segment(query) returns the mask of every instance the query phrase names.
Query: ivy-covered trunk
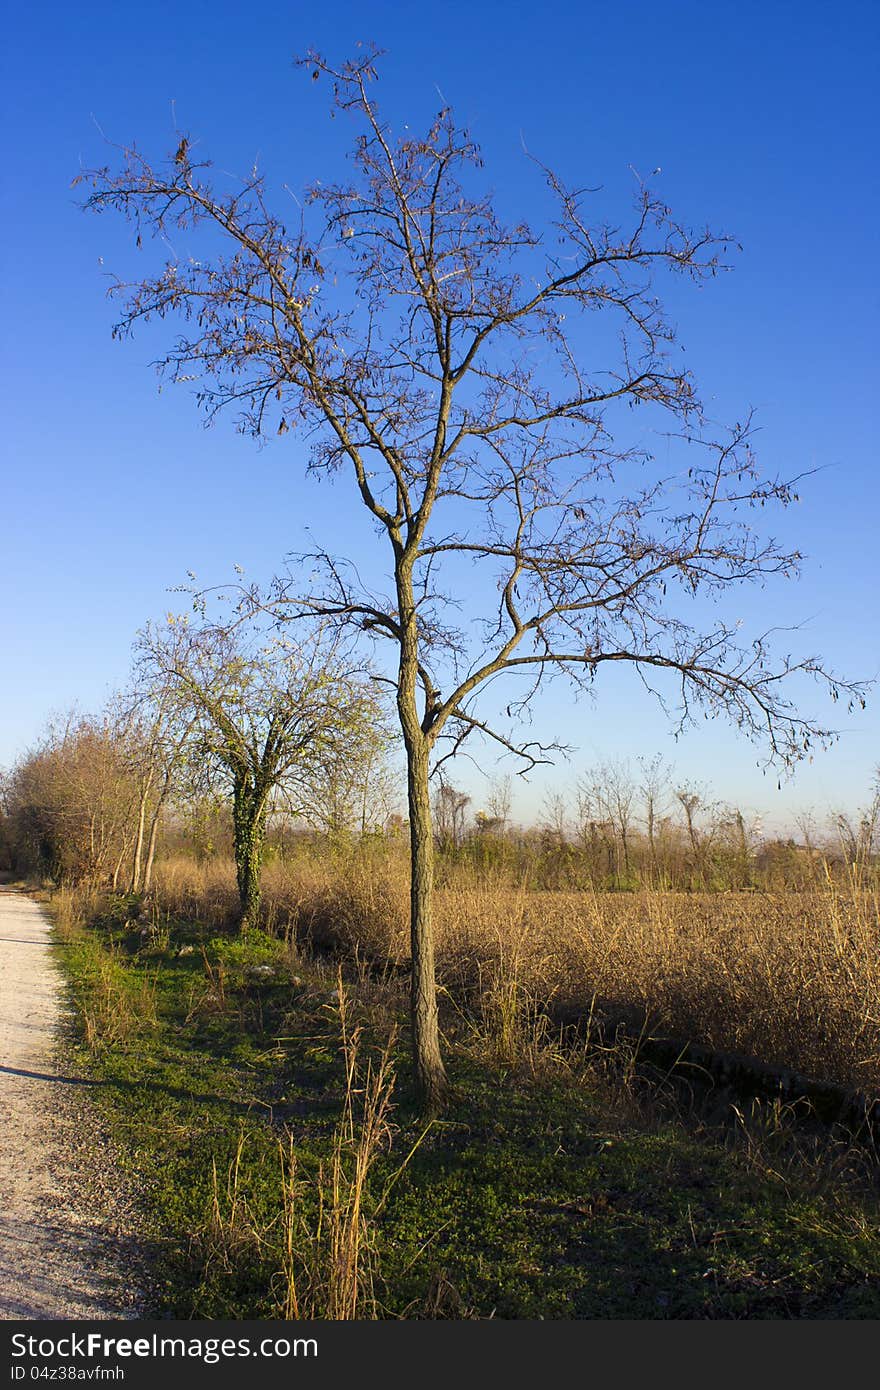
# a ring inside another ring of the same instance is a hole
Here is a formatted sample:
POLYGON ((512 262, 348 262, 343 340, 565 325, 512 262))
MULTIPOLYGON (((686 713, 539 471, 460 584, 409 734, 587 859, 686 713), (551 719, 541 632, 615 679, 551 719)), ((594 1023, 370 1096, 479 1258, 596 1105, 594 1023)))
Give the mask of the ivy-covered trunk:
POLYGON ((247 780, 237 781, 234 789, 233 812, 234 846, 240 907, 240 929, 244 931, 259 924, 261 898, 260 881, 265 831, 265 795, 247 780))

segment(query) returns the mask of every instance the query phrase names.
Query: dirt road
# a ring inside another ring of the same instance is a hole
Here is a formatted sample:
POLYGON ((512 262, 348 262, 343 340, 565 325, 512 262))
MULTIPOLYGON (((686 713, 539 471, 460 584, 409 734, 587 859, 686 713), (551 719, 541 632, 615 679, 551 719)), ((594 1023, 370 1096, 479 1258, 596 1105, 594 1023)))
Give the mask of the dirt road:
POLYGON ((62 977, 49 945, 51 926, 43 910, 26 896, 0 885, 0 1317, 38 1319, 123 1318, 137 1316, 138 1293, 130 1284, 126 1205, 120 1193, 109 1147, 100 1133, 90 1099, 90 1083, 59 1063, 59 1035, 65 1012, 62 977))

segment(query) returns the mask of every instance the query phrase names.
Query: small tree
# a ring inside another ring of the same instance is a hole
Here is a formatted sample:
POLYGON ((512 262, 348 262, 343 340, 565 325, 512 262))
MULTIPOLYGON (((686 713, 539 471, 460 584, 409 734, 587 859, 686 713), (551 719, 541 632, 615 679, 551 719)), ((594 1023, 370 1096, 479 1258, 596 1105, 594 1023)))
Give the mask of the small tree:
POLYGON ((151 885, 160 821, 173 791, 181 787, 196 717, 191 711, 189 718, 181 717, 180 703, 173 690, 163 683, 155 684, 155 673, 147 670, 146 677, 116 698, 117 718, 123 733, 123 747, 135 793, 135 823, 129 882, 130 893, 148 892, 151 885))
POLYGON ((652 880, 659 885, 660 875, 657 840, 658 825, 664 816, 669 793, 670 772, 661 753, 649 759, 639 758, 639 766, 641 778, 638 789, 641 795, 644 812, 645 826, 649 849, 652 880))
POLYGON ((569 837, 569 806, 566 796, 563 792, 550 789, 545 795, 542 802, 540 826, 542 833, 553 842, 559 845, 565 844, 569 837))
POLYGON ((520 737, 516 715, 555 670, 570 674, 585 694, 607 663, 629 663, 644 680, 673 681, 682 724, 700 707, 727 716, 782 761, 800 757, 828 731, 798 712, 785 690, 798 673, 835 685, 817 659, 773 658, 766 633, 741 647, 736 624, 706 618, 705 597, 719 601, 730 588, 796 572, 800 556, 758 536, 751 508, 793 500, 792 482, 762 475, 752 451, 748 418, 721 438, 709 431, 658 296, 657 280, 665 270, 698 283, 715 276, 728 241, 685 229, 650 188, 639 186, 633 215, 624 229, 590 209, 593 196, 538 165, 554 209, 545 230, 504 223, 479 181, 480 151, 444 108, 423 133, 394 137, 371 95, 374 53, 337 67, 312 54, 304 61, 312 77, 330 79, 335 106, 357 123, 351 179, 314 183, 294 228, 269 209, 263 177, 256 171, 233 191, 219 191, 185 135, 167 165, 155 167, 133 148, 122 151, 120 169, 92 172, 91 210, 118 210, 174 257, 133 284, 117 286, 125 301, 120 334, 156 316, 176 316, 184 330, 163 361, 173 379, 199 379, 200 400, 212 416, 230 406, 257 436, 303 427, 313 442, 312 469, 346 475, 384 552, 389 591, 366 589, 354 568, 321 550, 325 585, 281 581, 274 596, 281 612, 316 615, 388 640, 394 655, 389 669, 406 753, 411 857, 412 1029, 416 1072, 428 1109, 441 1104, 446 1081, 439 1043, 432 916, 433 854, 429 776, 443 739, 453 750, 475 732, 493 739, 529 767, 548 750, 520 737), (691 454, 670 473, 609 414, 618 406, 640 408, 648 427, 668 429, 691 454), (499 722, 474 702, 504 672, 518 679, 508 721, 499 722), (465 593, 467 610, 457 622, 449 599, 465 593))
POLYGON ((615 868, 618 885, 623 873, 628 879, 630 871, 630 844, 633 809, 636 791, 629 765, 622 760, 612 760, 600 764, 588 775, 579 780, 577 794, 580 822, 603 824, 610 827, 614 838, 616 864, 615 868))
POLYGON ((675 795, 684 815, 687 838, 691 849, 693 872, 702 887, 706 886, 708 855, 718 832, 719 825, 717 805, 709 801, 705 789, 689 783, 676 788, 675 795))
POLYGON ((845 862, 855 882, 861 882, 864 873, 880 849, 880 766, 874 772, 871 790, 871 799, 860 811, 855 821, 845 812, 837 812, 832 819, 845 862))
POLYGON ((489 816, 493 822, 496 833, 503 835, 507 829, 510 821, 512 804, 512 789, 510 775, 504 775, 491 780, 487 793, 487 806, 489 816))
POLYGON ((471 797, 454 787, 449 781, 441 777, 434 794, 433 803, 433 818, 437 846, 446 852, 453 851, 460 847, 464 838, 466 812, 471 803, 471 797))
POLYGON ((174 709, 191 745, 190 755, 230 795, 242 931, 258 924, 261 898, 260 881, 267 817, 276 797, 283 795, 294 812, 313 798, 314 788, 328 779, 337 782, 352 746, 362 744, 377 721, 377 700, 318 636, 309 644, 296 645, 254 623, 191 623, 185 618, 170 618, 166 629, 148 628, 141 634, 137 649, 141 685, 151 685, 157 697, 174 709))

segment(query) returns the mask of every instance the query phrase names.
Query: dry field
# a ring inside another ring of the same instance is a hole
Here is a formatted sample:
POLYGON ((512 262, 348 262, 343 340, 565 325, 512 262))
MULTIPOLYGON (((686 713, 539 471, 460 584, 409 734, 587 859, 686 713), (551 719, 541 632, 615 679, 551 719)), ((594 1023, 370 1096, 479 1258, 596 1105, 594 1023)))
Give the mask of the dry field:
MULTIPOLYGON (((449 1005, 472 1015, 491 1014, 496 1028, 548 1006, 582 1013, 683 1036, 713 1047, 739 1051, 824 1079, 880 1094, 880 915, 877 890, 818 882, 811 891, 775 893, 753 891, 705 894, 649 891, 626 893, 525 891, 500 882, 479 882, 471 871, 444 866, 436 903, 439 971, 449 1005)), ((371 965, 398 967, 407 957, 408 890, 405 861, 386 853, 303 851, 285 863, 269 863, 264 874, 264 905, 269 929, 345 949, 371 965)), ((236 899, 233 862, 216 858, 202 865, 180 856, 160 864, 155 888, 161 910, 221 926, 234 918, 236 899)))

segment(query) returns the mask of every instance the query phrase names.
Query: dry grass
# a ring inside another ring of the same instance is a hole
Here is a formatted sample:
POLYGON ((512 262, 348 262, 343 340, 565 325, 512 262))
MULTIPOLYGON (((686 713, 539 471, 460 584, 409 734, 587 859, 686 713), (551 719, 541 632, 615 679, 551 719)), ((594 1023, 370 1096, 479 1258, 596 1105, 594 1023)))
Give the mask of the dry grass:
POLYGON ((317 1181, 317 1211, 310 1223, 293 1137, 279 1144, 283 1201, 283 1248, 281 1314, 286 1319, 316 1318, 334 1320, 353 1320, 377 1316, 374 1286, 377 1224, 385 1197, 370 1197, 369 1178, 378 1156, 392 1144, 391 1109, 395 1078, 391 1058, 395 1040, 393 1034, 377 1061, 361 1061, 361 1028, 350 1026, 348 999, 340 977, 337 983, 338 1022, 345 1067, 345 1094, 342 1115, 334 1131, 330 1161, 319 1166, 317 1181))
POLYGON ((145 981, 133 985, 128 974, 116 957, 108 954, 96 964, 89 981, 89 1001, 82 1006, 81 1012, 84 1041, 91 1050, 112 1046, 132 1040, 156 1023, 155 982, 145 981))
POLYGON ((212 1163, 212 1195, 210 1212, 204 1225, 195 1235, 193 1243, 206 1274, 215 1266, 227 1277, 246 1261, 258 1261, 266 1238, 266 1231, 263 1224, 253 1211, 246 1192, 241 1182, 241 1172, 246 1143, 244 1134, 240 1134, 225 1180, 221 1182, 215 1158, 212 1163))
POLYGON ((74 888, 63 886, 50 895, 42 895, 48 904, 60 939, 66 943, 78 937, 87 923, 94 915, 101 897, 96 890, 81 885, 74 888))
MULTIPOLYGON (((880 914, 877 891, 827 882, 805 892, 621 893, 527 891, 477 880, 472 872, 448 873, 437 894, 438 960, 442 983, 454 1006, 488 1027, 502 1052, 513 1055, 550 1004, 563 1011, 628 1023, 637 1032, 645 1025, 715 1047, 740 1051, 825 1079, 876 1092, 880 1087, 880 914)), ((398 852, 319 852, 312 848, 285 864, 269 864, 264 875, 265 908, 272 929, 353 951, 374 964, 397 966, 408 957, 408 887, 405 861, 398 852)), ((234 915, 235 883, 232 863, 219 860, 202 867, 180 857, 160 865, 156 888, 164 909, 217 924, 234 915)))
POLYGON ((78 1010, 83 1039, 89 1049, 95 1051, 129 1041, 156 1024, 155 979, 133 980, 115 951, 104 949, 85 932, 84 927, 93 917, 102 897, 97 890, 81 887, 75 889, 63 888, 53 895, 50 905, 59 939, 68 948, 79 953, 84 992, 78 1010))

